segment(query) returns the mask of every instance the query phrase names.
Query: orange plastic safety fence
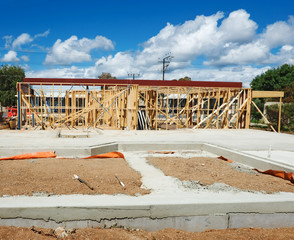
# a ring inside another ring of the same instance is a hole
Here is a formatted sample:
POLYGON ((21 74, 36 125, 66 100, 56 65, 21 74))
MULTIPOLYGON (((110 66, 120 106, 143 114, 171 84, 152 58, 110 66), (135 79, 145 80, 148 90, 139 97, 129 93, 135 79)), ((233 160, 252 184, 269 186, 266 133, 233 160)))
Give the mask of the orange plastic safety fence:
POLYGON ((20 160, 24 159, 41 158, 55 158, 56 156, 54 152, 52 151, 48 151, 50 152, 41 152, 27 153, 14 156, 2 158, 0 158, 0 160, 20 160))
POLYGON ((111 152, 103 154, 102 154, 90 156, 91 157, 82 158, 84 159, 99 158, 121 158, 125 159, 124 155, 122 153, 118 152, 111 152))
POLYGON ((216 158, 226 161, 230 163, 233 163, 233 161, 222 156, 220 156, 216 158))
POLYGON ((259 172, 260 173, 266 174, 282 178, 283 179, 288 180, 292 183, 294 183, 294 177, 293 173, 290 172, 288 173, 284 171, 275 170, 271 170, 263 171, 257 169, 253 169, 259 172))
MULTIPOLYGON (((51 152, 42 152, 28 153, 14 156, 2 158, 0 158, 0 160, 19 160, 23 159, 42 158, 54 158, 67 159, 63 157, 57 157, 54 152, 50 151, 51 152)), ((82 159, 101 158, 121 158, 125 159, 124 155, 122 153, 118 152, 111 152, 103 154, 102 154, 90 156, 91 157, 82 158, 82 159)))

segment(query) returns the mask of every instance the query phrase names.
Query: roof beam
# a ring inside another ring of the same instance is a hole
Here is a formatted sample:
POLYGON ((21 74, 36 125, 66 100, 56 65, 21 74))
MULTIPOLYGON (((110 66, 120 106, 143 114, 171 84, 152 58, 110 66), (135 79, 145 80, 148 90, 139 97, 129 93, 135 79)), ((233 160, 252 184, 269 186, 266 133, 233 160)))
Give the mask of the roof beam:
POLYGON ((284 97, 284 92, 282 91, 252 91, 252 98, 275 98, 284 97))
POLYGON ((224 88, 242 88, 242 82, 227 82, 205 81, 188 81, 166 80, 165 81, 159 80, 140 80, 118 79, 87 79, 65 78, 24 78, 23 81, 24 83, 28 83, 32 85, 41 85, 39 84, 46 85, 58 84, 71 85, 101 85, 99 86, 106 85, 127 85, 132 84, 142 86, 154 86, 179 87, 177 86, 184 87, 208 87, 217 88, 215 87, 224 88))

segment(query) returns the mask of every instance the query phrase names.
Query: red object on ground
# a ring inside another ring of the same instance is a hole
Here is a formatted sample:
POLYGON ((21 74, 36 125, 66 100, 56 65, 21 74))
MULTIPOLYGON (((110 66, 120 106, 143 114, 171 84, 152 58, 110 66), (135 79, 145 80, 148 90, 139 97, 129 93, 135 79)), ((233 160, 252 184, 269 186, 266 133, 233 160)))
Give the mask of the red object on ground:
POLYGON ((12 117, 17 116, 17 107, 13 106, 11 107, 7 107, 7 115, 8 117, 12 117))
POLYGON ((14 156, 2 158, 0 158, 0 160, 20 160, 25 159, 42 158, 55 158, 56 156, 54 152, 50 151, 48 152, 38 152, 22 154, 14 156))
POLYGON ((278 177, 283 179, 288 180, 292 183, 294 183, 294 177, 293 173, 289 172, 291 173, 284 172, 286 171, 272 170, 263 171, 256 169, 252 169, 258 171, 260 173, 266 174, 278 177))
POLYGON ((216 158, 226 161, 230 163, 233 163, 233 161, 222 156, 220 156, 216 158))
POLYGON ((90 156, 91 157, 82 158, 84 159, 99 158, 121 158, 125 159, 124 155, 122 153, 118 152, 111 152, 103 154, 102 154, 90 156))

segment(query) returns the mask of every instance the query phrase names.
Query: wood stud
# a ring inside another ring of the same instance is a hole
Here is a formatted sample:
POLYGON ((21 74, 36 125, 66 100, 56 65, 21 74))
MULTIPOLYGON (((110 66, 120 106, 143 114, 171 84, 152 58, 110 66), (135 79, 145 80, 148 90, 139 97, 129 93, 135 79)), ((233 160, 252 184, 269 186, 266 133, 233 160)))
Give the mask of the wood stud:
MULTIPOLYGON (((245 88, 213 88, 191 87, 165 87, 159 86, 155 87, 134 85, 116 85, 90 86, 87 88, 83 86, 78 86, 72 87, 56 83, 43 87, 41 83, 36 87, 32 87, 25 83, 18 83, 21 95, 20 104, 21 112, 25 117, 24 123, 27 127, 44 128, 48 127, 55 128, 87 128, 128 129, 133 130, 138 128, 138 111, 144 112, 143 116, 144 130, 172 129, 185 128, 249 128, 252 98, 252 90, 245 88)), ((282 99, 280 96, 280 104, 282 99)))

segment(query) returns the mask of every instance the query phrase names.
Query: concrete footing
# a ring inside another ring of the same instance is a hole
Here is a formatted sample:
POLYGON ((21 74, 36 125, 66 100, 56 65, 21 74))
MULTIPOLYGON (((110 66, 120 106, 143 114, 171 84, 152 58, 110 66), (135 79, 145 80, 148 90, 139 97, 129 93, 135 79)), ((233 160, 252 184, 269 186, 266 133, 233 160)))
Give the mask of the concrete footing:
MULTIPOLYGON (((286 193, 268 194, 248 192, 209 192, 208 190, 186 189, 180 187, 174 191, 164 189, 151 191, 149 195, 134 197, 122 195, 111 196, 107 195, 69 195, 42 197, 14 196, 0 197, 0 225, 29 227, 33 225, 39 227, 54 228, 61 226, 66 228, 99 227, 115 227, 140 228, 153 231, 165 228, 175 228, 190 231, 204 231, 208 229, 220 229, 254 227, 270 228, 283 227, 294 227, 294 193, 286 193)), ((106 141, 99 143, 94 141, 85 145, 73 146, 69 143, 62 145, 51 145, 47 147, 37 145, 33 147, 24 146, 10 147, 0 147, 0 156, 6 156, 28 152, 45 151, 56 151, 56 155, 70 157, 82 157, 114 151, 120 151, 126 154, 127 158, 134 155, 128 154, 133 151, 168 150, 189 151, 207 152, 216 155, 221 155, 231 160, 263 170, 271 169, 289 171, 294 172, 294 164, 280 162, 246 153, 236 149, 207 142, 195 141, 150 140, 132 141, 120 139, 116 141, 106 141)), ((137 158, 128 163, 136 164, 137 158)), ((146 180, 143 173, 142 181, 146 180)), ((135 169, 140 172, 140 168, 135 169)))

